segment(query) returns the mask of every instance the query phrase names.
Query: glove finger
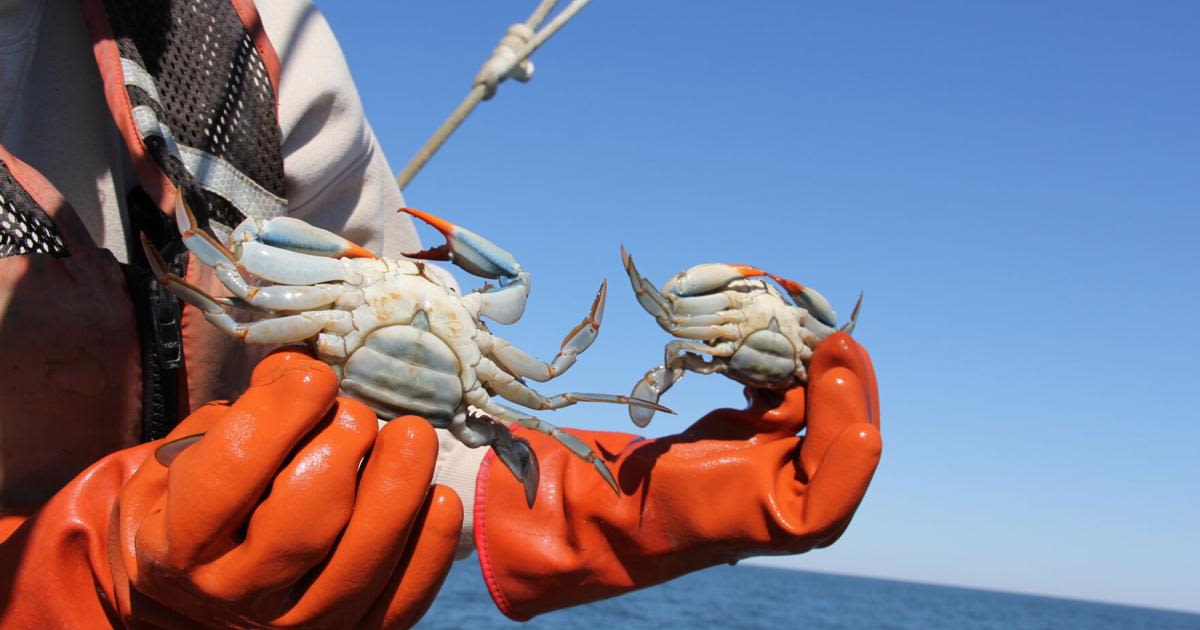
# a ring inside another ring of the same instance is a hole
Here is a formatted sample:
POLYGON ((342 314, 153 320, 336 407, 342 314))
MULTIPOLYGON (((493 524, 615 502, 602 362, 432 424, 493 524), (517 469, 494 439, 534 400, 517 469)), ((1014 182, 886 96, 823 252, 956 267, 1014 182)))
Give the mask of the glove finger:
POLYGON ((875 427, 865 422, 847 426, 833 442, 808 486, 804 502, 804 512, 807 529, 817 535, 824 534, 817 546, 828 546, 842 533, 863 498, 879 461, 882 445, 880 435, 875 427))
POLYGON ((154 452, 154 457, 161 465, 169 467, 177 457, 189 447, 198 442, 218 419, 228 410, 228 404, 224 401, 215 401, 206 404, 182 421, 163 439, 158 444, 154 452))
POLYGON ((359 626, 366 628, 405 628, 413 626, 425 614, 441 587, 454 560, 463 520, 463 507, 460 498, 448 487, 437 485, 430 494, 423 511, 413 528, 414 536, 382 595, 359 626))
MULTIPOLYGON (((795 435, 808 424, 811 435, 811 412, 812 386, 823 379, 828 372, 836 368, 849 370, 857 376, 866 401, 869 421, 878 426, 878 400, 873 367, 865 350, 846 333, 835 333, 819 344, 808 366, 808 387, 796 386, 784 392, 746 388, 746 396, 751 405, 744 411, 718 410, 709 414, 688 429, 686 433, 711 439, 739 440, 754 439, 759 442, 789 438, 795 435)), ((829 438, 836 435, 841 427, 836 427, 829 438)))
MULTIPOLYGON (((341 397, 334 410, 301 445, 276 477, 266 498, 254 509, 243 541, 219 559, 195 571, 193 580, 200 590, 220 599, 231 601, 245 600, 264 593, 277 592, 296 582, 327 557, 355 508, 355 497, 359 465, 377 435, 377 422, 374 411, 357 401, 341 397)), ((259 604, 270 610, 269 602, 263 601, 259 604)))
POLYGON ((800 385, 784 391, 769 390, 746 387, 744 393, 750 405, 745 410, 717 409, 705 415, 685 431, 683 435, 696 439, 739 441, 753 440, 763 442, 794 437, 804 426, 806 418, 806 389, 800 385))
POLYGON ((213 401, 203 405, 180 422, 162 441, 167 442, 188 436, 207 432, 228 410, 229 406, 226 401, 213 401))
MULTIPOLYGON (((228 401, 218 400, 207 403, 194 413, 186 418, 169 433, 155 452, 156 457, 164 466, 169 466, 178 455, 196 442, 208 429, 212 423, 202 420, 207 407, 216 407, 223 412, 228 406, 228 401)), ((305 347, 290 347, 275 351, 266 357, 257 365, 251 377, 252 383, 257 379, 267 379, 272 371, 282 369, 295 364, 289 362, 313 359, 305 347)))
POLYGON ((261 360, 255 367, 251 374, 250 385, 255 386, 274 380, 276 374, 281 371, 293 367, 306 367, 310 361, 314 360, 313 355, 307 347, 301 346, 286 346, 273 351, 261 360))
POLYGON ((858 423, 870 423, 869 401, 865 394, 863 385, 854 372, 844 367, 836 366, 822 372, 820 377, 809 385, 807 432, 801 445, 799 460, 808 480, 812 478, 833 442, 847 426, 858 423))
MULTIPOLYGON (((123 560, 119 568, 129 572, 136 578, 136 563, 134 559, 134 540, 140 526, 153 509, 163 502, 167 483, 167 468, 158 464, 154 457, 149 457, 122 488, 118 500, 118 509, 115 518, 117 541, 117 549, 122 555, 123 560)), ((208 403, 186 418, 167 436, 155 444, 156 448, 186 436, 207 432, 226 412, 227 406, 220 403, 208 403)))
POLYGON ((421 418, 409 416, 390 421, 379 433, 364 470, 355 502, 353 515, 332 555, 295 605, 283 616, 272 623, 282 626, 336 626, 338 622, 358 618, 366 612, 379 596, 403 555, 414 523, 429 493, 438 451, 438 440, 433 428, 421 418))
POLYGON ((839 332, 832 335, 819 344, 809 365, 809 382, 813 383, 821 379, 825 373, 836 367, 846 368, 855 374, 864 387, 864 393, 867 399, 871 423, 878 426, 879 416, 879 404, 876 377, 873 365, 866 350, 848 334, 839 332))
POLYGON ((294 447, 331 409, 337 389, 337 381, 331 369, 323 363, 289 353, 278 353, 263 361, 278 366, 274 371, 256 370, 251 386, 209 430, 206 436, 179 455, 169 469, 165 510, 147 520, 143 528, 158 519, 157 531, 146 532, 148 547, 165 566, 182 569, 196 564, 204 553, 211 550, 209 559, 226 550, 234 532, 240 528, 294 447))

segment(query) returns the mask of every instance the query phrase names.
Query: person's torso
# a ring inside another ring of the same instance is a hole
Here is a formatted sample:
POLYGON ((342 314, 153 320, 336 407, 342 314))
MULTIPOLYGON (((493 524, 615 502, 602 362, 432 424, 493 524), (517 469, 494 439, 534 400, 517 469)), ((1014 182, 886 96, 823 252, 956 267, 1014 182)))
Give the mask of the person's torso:
POLYGON ((214 288, 218 285, 203 266, 189 264, 167 217, 175 185, 181 187, 196 206, 209 209, 214 230, 231 228, 246 215, 273 216, 284 212, 282 159, 275 105, 278 64, 248 0, 194 0, 151 4, 85 0, 83 12, 74 0, 48 0, 22 5, 38 22, 5 52, 0 40, 1 75, 17 86, 16 97, 0 102, 0 363, 0 506, 40 503, 77 472, 106 453, 161 435, 194 403, 235 395, 261 351, 227 338, 157 288, 132 242, 138 232, 150 233, 194 284, 214 288))

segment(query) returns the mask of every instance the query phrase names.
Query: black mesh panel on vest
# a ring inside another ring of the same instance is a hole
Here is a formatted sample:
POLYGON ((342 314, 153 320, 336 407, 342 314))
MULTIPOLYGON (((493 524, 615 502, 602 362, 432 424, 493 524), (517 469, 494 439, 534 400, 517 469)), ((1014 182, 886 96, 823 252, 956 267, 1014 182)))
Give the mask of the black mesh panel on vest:
POLYGON ((57 257, 64 257, 68 255, 67 248, 60 233, 47 213, 29 194, 12 175, 7 165, 0 159, 0 258, 28 254, 51 254, 57 257))
MULTIPOLYGON (((161 170, 175 183, 188 191, 189 204, 194 208, 207 208, 207 214, 202 213, 198 218, 204 223, 210 218, 230 227, 234 227, 246 218, 240 210, 221 196, 194 185, 192 176, 178 158, 168 153, 162 139, 157 136, 151 136, 143 139, 148 151, 153 155, 161 170), (206 203, 198 207, 193 199, 195 194, 201 195, 206 203)), ((142 105, 151 107, 160 121, 169 120, 161 106, 142 90, 135 86, 127 86, 132 108, 142 105)))
MULTIPOLYGON (((274 93, 263 61, 229 0, 195 0, 145 3, 132 0, 103 0, 121 56, 141 65, 154 78, 162 103, 154 107, 162 123, 169 128, 176 141, 223 159, 273 194, 284 197, 284 182, 279 129, 274 108, 274 93)), ((152 137, 146 141, 148 151, 167 175, 177 184, 191 189, 191 179, 176 160, 168 160, 162 142, 152 137)), ((232 227, 246 217, 221 197, 204 191, 212 218, 232 227)), ((132 105, 151 104, 151 99, 142 90, 129 86, 132 105)))

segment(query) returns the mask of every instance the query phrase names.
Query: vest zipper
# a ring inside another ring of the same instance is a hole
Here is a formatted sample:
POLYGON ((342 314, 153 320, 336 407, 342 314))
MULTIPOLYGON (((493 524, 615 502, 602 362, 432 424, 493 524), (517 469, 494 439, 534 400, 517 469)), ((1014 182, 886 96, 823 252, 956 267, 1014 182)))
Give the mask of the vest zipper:
POLYGON ((127 206, 134 243, 129 249, 130 263, 123 266, 136 317, 142 368, 142 417, 141 438, 143 442, 164 438, 180 421, 180 385, 184 361, 181 324, 181 307, 178 299, 158 283, 149 267, 137 235, 143 232, 167 262, 170 273, 185 278, 188 264, 188 255, 175 226, 139 187, 130 192, 127 206))

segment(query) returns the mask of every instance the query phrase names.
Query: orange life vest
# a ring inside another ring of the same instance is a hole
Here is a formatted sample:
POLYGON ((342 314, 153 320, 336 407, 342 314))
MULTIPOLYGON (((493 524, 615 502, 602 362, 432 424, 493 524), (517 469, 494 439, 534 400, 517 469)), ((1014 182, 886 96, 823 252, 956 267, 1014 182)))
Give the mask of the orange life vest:
MULTIPOLYGON (((109 251, 98 249, 76 215, 50 181, 0 146, 0 432, 0 508, 40 503, 85 467, 109 452, 163 436, 192 408, 209 400, 236 397, 261 351, 228 339, 155 283, 135 243, 129 265, 119 264, 109 251)), ((171 219, 176 186, 216 232, 231 228, 248 216, 271 217, 286 211, 277 104, 279 62, 250 0, 176 0, 146 3, 133 0, 84 0, 83 6, 108 105, 136 169, 140 186, 128 194, 127 207, 133 234, 146 233, 180 275, 217 294, 219 285, 205 266, 191 263, 171 219)))

